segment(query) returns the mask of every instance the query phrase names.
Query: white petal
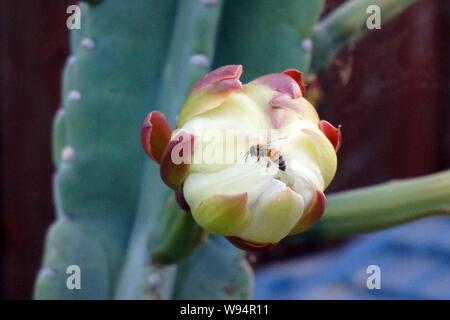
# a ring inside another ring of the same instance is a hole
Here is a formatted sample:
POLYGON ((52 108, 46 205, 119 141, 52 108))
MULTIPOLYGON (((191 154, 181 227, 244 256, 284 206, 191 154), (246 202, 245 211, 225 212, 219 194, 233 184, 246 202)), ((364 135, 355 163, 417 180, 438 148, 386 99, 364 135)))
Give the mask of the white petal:
POLYGON ((313 190, 324 190, 324 179, 316 158, 316 149, 309 137, 300 132, 295 135, 280 141, 280 147, 287 167, 283 177, 281 175, 281 180, 285 181, 289 186, 302 196, 305 201, 305 206, 310 202, 313 190))
POLYGON ((247 192, 248 196, 248 205, 251 206, 270 185, 270 183, 275 173, 267 170, 265 162, 260 161, 252 164, 238 164, 232 165, 221 171, 213 173, 192 173, 188 176, 183 185, 183 190, 184 196, 188 204, 192 207, 197 206, 202 200, 214 195, 233 195, 247 192))
POLYGON ((292 186, 295 191, 302 196, 305 202, 305 206, 307 206, 312 196, 312 194, 315 190, 319 190, 323 191, 324 187, 324 183, 319 167, 314 163, 310 163, 306 164, 297 160, 293 160, 290 164, 289 172, 291 177, 293 181, 292 186))
POLYGON ((301 196, 296 193, 279 180, 273 179, 270 186, 261 196, 255 204, 251 207, 252 219, 249 226, 242 231, 237 237, 256 243, 276 243, 285 237, 296 223, 300 217, 304 207, 304 202, 301 196))

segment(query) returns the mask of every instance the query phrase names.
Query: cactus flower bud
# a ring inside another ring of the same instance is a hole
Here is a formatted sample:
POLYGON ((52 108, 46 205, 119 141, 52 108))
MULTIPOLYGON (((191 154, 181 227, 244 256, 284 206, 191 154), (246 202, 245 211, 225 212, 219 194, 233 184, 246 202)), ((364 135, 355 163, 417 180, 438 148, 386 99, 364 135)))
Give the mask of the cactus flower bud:
POLYGON ((321 217, 325 209, 325 196, 323 192, 333 178, 337 167, 336 153, 341 143, 340 129, 320 120, 315 109, 303 96, 305 92, 301 72, 293 69, 260 77, 243 86, 239 80, 242 70, 241 65, 228 65, 215 70, 205 76, 195 85, 181 110, 176 130, 172 131, 165 118, 155 111, 149 114, 144 123, 141 136, 144 148, 150 157, 160 163, 162 180, 175 191, 177 201, 184 210, 191 212, 196 222, 208 232, 224 236, 237 247, 249 250, 260 251, 270 249, 286 236, 302 232, 312 227, 321 217))

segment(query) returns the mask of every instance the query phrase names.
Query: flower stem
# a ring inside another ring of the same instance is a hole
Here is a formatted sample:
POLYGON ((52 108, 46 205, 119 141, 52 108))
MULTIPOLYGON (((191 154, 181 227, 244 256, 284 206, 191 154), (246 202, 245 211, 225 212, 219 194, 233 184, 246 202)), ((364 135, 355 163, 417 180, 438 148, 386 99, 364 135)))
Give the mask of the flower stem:
POLYGON ((289 242, 296 242, 310 238, 340 238, 395 226, 421 218, 437 215, 450 215, 450 169, 442 172, 422 177, 389 182, 365 188, 333 194, 327 197, 327 208, 324 215, 318 224, 309 231, 292 237, 289 242))
POLYGON ((381 28, 388 21, 404 11, 404 10, 418 0, 380 0, 376 1, 370 0, 352 0, 346 2, 320 21, 316 26, 313 39, 314 46, 311 69, 312 72, 316 72, 325 67, 342 47, 356 41, 370 31, 367 26, 366 22, 370 15, 367 11, 368 7, 372 5, 377 5, 380 9, 381 28))

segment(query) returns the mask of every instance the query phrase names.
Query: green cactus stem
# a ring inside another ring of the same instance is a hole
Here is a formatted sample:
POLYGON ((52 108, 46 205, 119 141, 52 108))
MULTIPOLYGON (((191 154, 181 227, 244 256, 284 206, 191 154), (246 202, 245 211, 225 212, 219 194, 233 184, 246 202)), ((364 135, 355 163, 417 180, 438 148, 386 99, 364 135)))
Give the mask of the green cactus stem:
MULTIPOLYGON (((199 79, 210 70, 211 63, 214 53, 217 31, 222 9, 222 0, 211 3, 194 0, 181 1, 179 6, 170 48, 170 53, 167 58, 158 105, 162 106, 169 120, 174 123, 180 108, 192 88, 199 79)), ((152 253, 152 261, 159 263, 173 263, 187 256, 195 247, 195 238, 198 244, 202 243, 206 237, 201 229, 194 221, 191 215, 175 208, 176 204, 172 195, 169 202, 175 203, 171 210, 166 209, 165 220, 171 226, 165 228, 165 234, 160 233, 158 237, 160 245, 154 245, 159 242, 153 240, 147 244, 152 253), (189 234, 193 242, 181 239, 189 234)), ((142 188, 143 195, 153 187, 145 181, 142 188)), ((145 202, 145 197, 140 199, 145 202)))
POLYGON ((305 73, 309 72, 312 50, 312 38, 314 31, 314 26, 318 19, 324 4, 324 0, 269 0, 265 1, 255 0, 247 0, 243 1, 226 1, 223 16, 224 23, 221 27, 216 57, 214 63, 216 67, 231 64, 242 64, 245 70, 241 79, 244 83, 256 78, 265 74, 279 72, 289 68, 295 68, 305 73))
POLYGON ((327 208, 322 218, 315 227, 305 233, 293 236, 287 242, 296 242, 311 238, 321 238, 325 239, 340 238, 391 227, 409 222, 417 219, 439 215, 450 215, 450 170, 442 172, 422 177, 394 181, 373 186, 334 194, 327 197, 327 208))
POLYGON ((166 218, 160 228, 158 240, 161 244, 153 251, 152 256, 153 261, 163 264, 170 264, 175 263, 182 259, 187 257, 197 246, 203 244, 207 238, 207 234, 194 220, 191 214, 180 209, 172 193, 169 197, 167 206, 165 209, 164 217, 166 218))
POLYGON ((253 273, 251 268, 247 261, 243 258, 242 252, 231 245, 225 238, 217 236, 210 235, 206 244, 196 250, 185 260, 178 264, 178 271, 174 289, 173 299, 250 299, 252 295, 253 285, 253 273))
POLYGON ((164 110, 168 120, 174 124, 180 108, 194 85, 201 77, 210 71, 215 51, 216 38, 224 0, 210 1, 186 0, 188 1, 180 1, 170 48, 166 63, 162 80, 162 85, 158 103, 164 110))
POLYGON ((315 28, 313 39, 314 48, 311 66, 311 71, 316 72, 325 67, 342 47, 356 41, 365 35, 369 30, 367 27, 366 22, 369 16, 366 9, 371 5, 377 5, 381 10, 381 27, 390 20, 402 12, 418 0, 380 0, 376 1, 370 0, 351 0, 346 2, 332 12, 317 24, 315 28))
POLYGON ((56 118, 54 134, 55 162, 58 167, 55 177, 54 192, 57 209, 57 219, 47 235, 44 259, 36 282, 34 296, 38 299, 107 299, 113 297, 135 214, 135 206, 144 159, 139 140, 139 130, 149 100, 156 99, 164 54, 168 46, 175 1, 143 0, 116 0, 101 2, 93 6, 87 3, 81 3, 82 29, 72 32, 72 53, 67 62, 63 78, 63 109, 56 118), (77 264, 81 270, 81 290, 69 290, 66 285, 66 267, 77 264))
MULTIPOLYGON (((187 213, 173 208, 174 201, 171 194, 167 203, 161 203, 160 199, 167 199, 168 190, 160 180, 158 166, 148 160, 143 177, 140 198, 138 205, 136 218, 126 260, 115 297, 119 299, 168 299, 172 298, 191 299, 195 297, 215 299, 249 298, 252 284, 251 271, 241 252, 220 239, 213 237, 182 261, 192 250, 196 246, 204 242, 204 232, 187 213), (174 263, 180 260, 179 264, 163 265, 163 263, 174 263), (198 272, 205 267, 209 272, 198 272)), ((222 8, 222 0, 209 3, 203 1, 187 0, 180 3, 175 24, 170 51, 165 67, 160 96, 157 104, 169 116, 169 120, 174 122, 179 109, 193 86, 210 68, 213 55, 217 28, 222 8)))

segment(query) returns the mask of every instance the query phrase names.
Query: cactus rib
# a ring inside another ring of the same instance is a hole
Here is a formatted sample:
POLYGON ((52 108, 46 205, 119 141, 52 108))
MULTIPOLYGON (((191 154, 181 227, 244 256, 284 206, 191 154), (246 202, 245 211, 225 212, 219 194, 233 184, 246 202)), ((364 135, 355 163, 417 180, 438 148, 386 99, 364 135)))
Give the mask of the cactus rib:
POLYGON ((243 1, 226 1, 222 20, 226 22, 221 26, 220 35, 215 61, 215 67, 231 64, 242 64, 245 69, 240 81, 247 82, 265 74, 280 72, 289 68, 295 68, 305 73, 308 73, 311 56, 311 41, 315 23, 318 19, 324 4, 323 0, 312 1, 308 0, 268 0, 264 1, 256 0, 247 0, 243 1))
POLYGON ((42 299, 105 299, 112 298, 128 240, 134 215, 140 176, 143 168, 144 156, 138 140, 140 123, 146 112, 145 107, 150 99, 155 99, 159 81, 161 65, 168 42, 171 18, 175 1, 143 0, 105 0, 93 5, 80 3, 82 19, 81 30, 73 31, 71 42, 72 54, 65 68, 63 79, 63 100, 65 128, 55 120, 55 161, 59 162, 58 153, 62 150, 62 157, 55 176, 54 191, 57 208, 57 219, 47 236, 43 270, 53 270, 39 274, 35 289, 35 298, 42 299), (81 290, 69 290, 66 286, 66 268, 70 265, 78 265, 81 269, 81 290))
MULTIPOLYGON (((195 223, 185 223, 181 226, 173 221, 186 222, 186 213, 179 210, 170 215, 166 203, 160 204, 159 199, 167 199, 167 188, 163 186, 159 178, 159 173, 156 165, 148 160, 142 181, 141 192, 133 233, 128 250, 128 254, 115 298, 126 299, 140 298, 161 299, 173 298, 174 293, 169 290, 151 286, 147 280, 156 274, 162 278, 168 278, 168 273, 173 273, 175 266, 157 266, 162 262, 174 262, 183 258, 194 246, 185 241, 180 241, 181 236, 188 234, 200 236, 193 242, 197 244, 202 241, 200 229, 195 223), (166 222, 168 230, 165 237, 161 238, 161 228, 166 222), (159 262, 152 260, 151 256, 156 259, 160 258, 159 262)), ((196 82, 209 70, 214 51, 215 38, 222 7, 222 1, 218 1, 213 5, 208 5, 196 0, 180 1, 169 55, 165 66, 160 95, 157 105, 162 108, 170 121, 174 122, 181 105, 196 82)), ((230 273, 226 273, 223 277, 208 280, 214 282, 219 282, 230 273)), ((177 282, 184 282, 184 277, 177 276, 177 282)), ((200 247, 196 251, 203 252, 204 248, 200 247)), ((199 262, 208 263, 201 257, 199 262)), ((201 255, 205 258, 213 258, 206 255, 201 255)), ((221 254, 220 250, 214 254, 221 254)), ((243 286, 247 287, 244 281, 243 286)))
POLYGON ((210 70, 215 50, 216 36, 222 10, 222 0, 217 1, 214 5, 207 5, 197 0, 187 0, 185 1, 180 1, 169 53, 165 67, 162 81, 162 85, 158 103, 164 110, 169 121, 174 122, 181 106, 186 98, 190 90, 200 78, 210 70))

